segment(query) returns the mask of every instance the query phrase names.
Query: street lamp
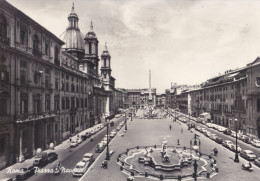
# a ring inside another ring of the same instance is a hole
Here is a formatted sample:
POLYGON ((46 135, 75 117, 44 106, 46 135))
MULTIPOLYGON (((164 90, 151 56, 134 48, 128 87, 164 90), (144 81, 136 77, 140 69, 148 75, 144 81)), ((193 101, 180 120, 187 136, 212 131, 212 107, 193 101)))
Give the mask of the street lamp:
POLYGON ((126 111, 125 113, 125 132, 127 129, 127 122, 126 115, 126 111))
POLYGON ((239 162, 238 152, 237 147, 237 124, 238 120, 237 119, 233 120, 235 121, 236 133, 236 149, 234 162, 239 162))
POLYGON ((107 119, 107 117, 104 119, 106 120, 107 132, 107 147, 106 160, 110 160, 109 151, 108 137, 108 134, 109 122, 107 119))
MULTIPOLYGON (((200 160, 200 154, 201 156, 200 151, 200 139, 196 137, 198 137, 197 133, 196 135, 195 133, 194 138, 193 137, 190 141, 190 157, 191 155, 192 148, 193 149, 197 152, 199 153, 199 159, 197 160, 200 160)), ((194 175, 194 181, 197 181, 197 168, 198 166, 196 158, 194 161, 193 167, 194 165, 194 172, 193 177, 194 175)))

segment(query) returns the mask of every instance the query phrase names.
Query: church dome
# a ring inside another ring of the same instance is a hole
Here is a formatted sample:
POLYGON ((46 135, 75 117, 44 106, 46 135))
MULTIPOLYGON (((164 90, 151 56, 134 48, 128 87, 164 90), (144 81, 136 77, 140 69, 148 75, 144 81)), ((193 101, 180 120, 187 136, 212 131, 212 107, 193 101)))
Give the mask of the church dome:
POLYGON ((61 34, 60 38, 66 43, 63 46, 64 49, 71 50, 75 50, 84 51, 84 43, 83 38, 84 40, 84 36, 80 31, 80 30, 78 26, 78 21, 79 19, 77 15, 74 10, 74 2, 72 8, 70 15, 69 13, 68 18, 69 24, 65 32, 61 34))
POLYGON ((78 30, 74 29, 68 29, 59 37, 66 43, 63 46, 64 49, 75 49, 84 50, 83 34, 78 30))

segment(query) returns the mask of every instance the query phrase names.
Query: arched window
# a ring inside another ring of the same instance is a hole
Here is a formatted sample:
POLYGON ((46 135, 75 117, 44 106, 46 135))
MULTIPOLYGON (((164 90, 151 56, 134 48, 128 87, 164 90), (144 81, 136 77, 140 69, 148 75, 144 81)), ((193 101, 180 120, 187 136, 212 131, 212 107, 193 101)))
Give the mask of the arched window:
POLYGON ((7 36, 7 22, 3 14, 0 14, 0 40, 6 40, 7 36))

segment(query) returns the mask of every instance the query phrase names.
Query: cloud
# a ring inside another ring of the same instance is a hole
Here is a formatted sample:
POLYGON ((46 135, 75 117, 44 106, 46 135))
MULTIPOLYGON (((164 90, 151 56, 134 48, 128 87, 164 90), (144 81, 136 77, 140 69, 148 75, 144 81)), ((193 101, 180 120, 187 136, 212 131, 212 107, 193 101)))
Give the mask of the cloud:
MULTIPOLYGON (((119 87, 130 88, 141 88, 148 87, 148 70, 152 69, 152 81, 153 87, 157 87, 159 92, 163 92, 163 90, 170 87, 171 82, 194 84, 200 83, 208 79, 219 72, 223 72, 227 69, 245 66, 248 62, 252 61, 259 55, 260 45, 260 25, 259 21, 260 17, 260 1, 224 0, 215 1, 195 0, 96 0, 75 0, 75 9, 79 17, 79 25, 83 34, 89 30, 90 20, 92 17, 94 24, 94 30, 98 37, 99 41, 99 52, 101 53, 104 48, 104 42, 108 42, 108 48, 112 58, 112 74, 117 79, 116 84, 119 87)), ((55 0, 55 4, 49 0, 45 1, 39 0, 11 0, 10 2, 49 30, 53 33, 58 36, 66 29, 67 23, 67 17, 70 12, 72 0, 55 0)))

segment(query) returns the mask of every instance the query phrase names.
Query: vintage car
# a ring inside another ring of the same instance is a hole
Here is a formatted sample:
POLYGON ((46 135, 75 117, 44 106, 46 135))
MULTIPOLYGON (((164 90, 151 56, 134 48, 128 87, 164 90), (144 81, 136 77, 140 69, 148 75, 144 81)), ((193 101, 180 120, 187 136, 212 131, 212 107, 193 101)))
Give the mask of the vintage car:
POLYGON ((222 144, 222 146, 223 146, 229 149, 231 148, 231 145, 233 145, 233 142, 229 140, 224 140, 222 144))
POLYGON ((250 161, 254 161, 256 159, 256 155, 250 150, 243 150, 240 152, 240 156, 250 161))
POLYGON ((95 160, 94 155, 93 153, 85 153, 83 157, 83 161, 88 162, 90 162, 91 165, 94 161, 95 160))
POLYGON ((48 153, 48 161, 49 163, 52 162, 58 158, 58 154, 55 152, 52 152, 48 153))
POLYGON ((254 138, 251 142, 252 145, 256 147, 260 147, 260 140, 255 139, 254 138))
MULTIPOLYGON (((236 145, 234 144, 232 145, 230 145, 230 150, 234 152, 236 152, 236 145)), ((240 152, 242 150, 238 144, 237 147, 237 151, 240 152)))
POLYGON ((79 161, 73 170, 73 176, 81 176, 87 171, 89 164, 88 162, 80 161, 80 163, 79 161))
POLYGON ((49 163, 48 160, 48 154, 45 152, 40 152, 42 153, 37 153, 35 157, 34 156, 33 165, 38 167, 42 167, 48 164, 49 163))
POLYGON ((24 180, 28 178, 34 174, 35 173, 35 169, 34 165, 32 165, 30 166, 25 168, 21 168, 19 173, 16 174, 16 180, 24 180))
POLYGON ((77 147, 78 145, 78 144, 77 140, 71 140, 70 143, 70 147, 77 147))
POLYGON ((255 162, 255 166, 256 164, 259 168, 260 166, 260 158, 259 156, 256 160, 255 158, 254 164, 255 162))
POLYGON ((217 142, 215 143, 222 144, 223 140, 222 138, 218 137, 217 137, 215 141, 217 142))
POLYGON ((95 152, 99 153, 103 151, 106 145, 104 144, 102 143, 104 142, 102 142, 98 144, 95 150, 95 152))

